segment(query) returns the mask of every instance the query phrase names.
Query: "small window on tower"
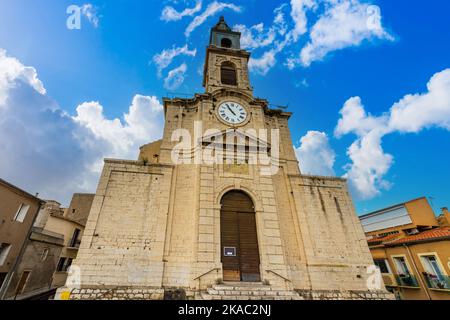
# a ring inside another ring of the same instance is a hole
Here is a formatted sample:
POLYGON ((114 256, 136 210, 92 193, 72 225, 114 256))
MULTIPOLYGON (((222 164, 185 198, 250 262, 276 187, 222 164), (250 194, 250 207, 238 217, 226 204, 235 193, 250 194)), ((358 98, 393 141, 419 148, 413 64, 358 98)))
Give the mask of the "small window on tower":
POLYGON ((236 86, 237 84, 236 70, 235 65, 229 62, 224 62, 221 67, 221 80, 222 84, 236 86))
POLYGON ((227 38, 223 38, 221 41, 221 47, 227 48, 231 48, 232 46, 232 42, 231 40, 227 38))

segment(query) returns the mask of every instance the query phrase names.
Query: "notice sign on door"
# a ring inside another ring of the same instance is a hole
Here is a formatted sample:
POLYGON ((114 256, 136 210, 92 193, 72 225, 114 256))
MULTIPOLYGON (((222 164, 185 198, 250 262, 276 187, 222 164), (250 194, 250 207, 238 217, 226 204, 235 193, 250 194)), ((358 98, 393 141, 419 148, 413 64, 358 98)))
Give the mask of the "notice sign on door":
POLYGON ((237 249, 234 247, 224 247, 224 256, 227 257, 236 257, 237 255, 237 249))

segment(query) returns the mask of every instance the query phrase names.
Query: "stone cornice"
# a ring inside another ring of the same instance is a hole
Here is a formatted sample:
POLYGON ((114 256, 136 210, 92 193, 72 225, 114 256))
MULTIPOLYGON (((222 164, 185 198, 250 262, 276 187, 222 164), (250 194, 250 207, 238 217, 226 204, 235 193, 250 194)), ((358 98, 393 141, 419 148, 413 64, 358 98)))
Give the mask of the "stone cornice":
POLYGON ((312 175, 292 174, 287 175, 290 177, 294 177, 304 179, 304 178, 308 179, 317 180, 324 180, 341 182, 347 183, 347 179, 338 177, 324 176, 322 176, 312 175))
POLYGON ((105 164, 116 164, 129 165, 144 166, 150 168, 173 168, 174 166, 175 165, 165 164, 148 164, 144 165, 144 161, 131 160, 113 159, 109 158, 105 158, 104 161, 105 164))
POLYGON ((219 98, 228 96, 232 96, 240 98, 246 101, 249 105, 254 106, 261 106, 263 109, 265 114, 271 116, 280 116, 289 118, 292 116, 292 112, 287 112, 281 109, 269 109, 269 102, 265 99, 254 97, 246 91, 242 90, 231 89, 223 88, 219 88, 211 93, 196 94, 191 98, 184 98, 178 97, 172 98, 164 97, 163 99, 165 115, 169 105, 181 106, 186 108, 195 107, 199 102, 204 101, 208 101, 214 103, 219 98))

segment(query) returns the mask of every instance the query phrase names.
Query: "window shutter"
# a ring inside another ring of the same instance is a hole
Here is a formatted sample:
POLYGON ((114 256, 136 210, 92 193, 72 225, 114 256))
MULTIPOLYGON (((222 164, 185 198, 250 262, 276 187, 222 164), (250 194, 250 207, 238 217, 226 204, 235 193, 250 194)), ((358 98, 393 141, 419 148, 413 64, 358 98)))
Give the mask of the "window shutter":
POLYGON ((233 67, 229 66, 222 66, 221 71, 221 80, 222 84, 226 85, 230 85, 235 86, 237 85, 236 72, 236 71, 233 67))

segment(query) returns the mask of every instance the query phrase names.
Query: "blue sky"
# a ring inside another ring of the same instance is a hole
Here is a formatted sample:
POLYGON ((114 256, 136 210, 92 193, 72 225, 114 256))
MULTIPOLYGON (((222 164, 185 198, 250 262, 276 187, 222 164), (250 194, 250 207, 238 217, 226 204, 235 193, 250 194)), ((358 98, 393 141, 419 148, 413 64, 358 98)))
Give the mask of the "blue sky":
POLYGON ((450 205, 449 183, 450 133, 450 83, 447 70, 450 66, 450 27, 447 22, 450 3, 445 0, 422 1, 292 0, 266 2, 229 0, 220 1, 56 0, 0 0, 0 48, 5 50, 3 69, 0 55, 0 124, 0 146, 6 152, 0 155, 0 176, 29 190, 65 202, 71 192, 94 192, 102 157, 136 158, 138 146, 159 137, 161 129, 160 99, 170 92, 191 94, 203 91, 200 73, 211 28, 223 14, 230 26, 237 26, 261 41, 256 44, 245 38, 254 59, 251 76, 256 95, 276 105, 288 105, 293 114, 290 125, 297 152, 308 173, 346 175, 350 180, 358 213, 363 213, 421 196, 433 197, 434 210, 450 205), (73 4, 81 6, 89 4, 82 17, 80 30, 69 30, 66 25, 68 7, 73 4), (181 53, 183 46, 185 54, 176 55, 159 75, 156 55, 173 50, 181 53), (358 14, 367 14, 367 19, 374 19, 372 28, 361 26, 358 14), (186 29, 203 14, 206 20, 186 36, 186 29), (186 9, 185 16, 177 18, 162 12, 182 13, 186 9), (2 83, 6 102, 3 111, 1 105, 2 83), (434 75, 434 89, 426 88, 434 75), (274 52, 272 61, 261 59, 274 52), (304 19, 293 11, 300 7, 304 19), (283 23, 273 21, 281 13, 283 23), (166 80, 173 69, 175 78, 166 80), (345 37, 346 31, 353 31, 350 38, 345 37), (18 124, 26 129, 15 132, 18 124), (32 173, 24 174, 25 165, 32 173), (28 148, 18 148, 22 141, 28 148), (289 36, 297 38, 284 43, 289 36), (28 75, 34 72, 38 80, 28 75), (37 84, 46 88, 44 93, 37 84))

